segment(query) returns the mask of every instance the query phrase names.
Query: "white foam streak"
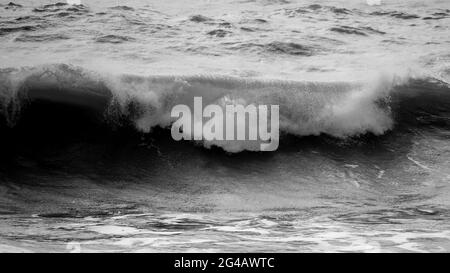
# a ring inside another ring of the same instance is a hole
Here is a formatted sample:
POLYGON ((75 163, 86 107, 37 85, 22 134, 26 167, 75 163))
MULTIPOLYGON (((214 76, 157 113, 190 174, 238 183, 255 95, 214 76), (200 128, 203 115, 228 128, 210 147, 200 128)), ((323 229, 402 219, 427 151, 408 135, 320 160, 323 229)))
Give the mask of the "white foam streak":
MULTIPOLYGON (((382 134, 391 129, 393 125, 390 110, 386 102, 393 85, 397 83, 396 77, 380 77, 375 81, 362 84, 329 84, 294 82, 287 83, 271 82, 251 82, 232 79, 200 77, 179 79, 172 78, 147 80, 136 82, 122 81, 109 86, 124 107, 132 101, 137 101, 140 106, 141 111, 135 120, 136 128, 148 133, 155 126, 168 127, 174 120, 170 118, 170 110, 174 105, 181 104, 192 106, 194 96, 202 96, 204 105, 213 104, 225 106, 227 101, 238 101, 245 105, 280 104, 280 128, 282 132, 301 136, 326 134, 342 138, 371 133, 378 135, 382 134), (125 89, 127 94, 122 94, 125 89)), ((255 141, 203 141, 203 145, 208 148, 218 146, 229 152, 238 152, 244 150, 258 150, 260 144, 255 141)))

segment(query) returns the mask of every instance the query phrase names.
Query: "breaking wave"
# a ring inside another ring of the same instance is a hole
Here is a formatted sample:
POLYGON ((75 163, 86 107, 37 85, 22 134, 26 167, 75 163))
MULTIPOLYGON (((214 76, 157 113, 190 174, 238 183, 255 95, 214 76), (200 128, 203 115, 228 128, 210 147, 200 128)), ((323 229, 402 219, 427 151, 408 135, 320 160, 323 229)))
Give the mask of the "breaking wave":
MULTIPOLYGON (((276 104, 280 106, 280 131, 282 135, 307 136, 320 136, 325 135, 340 139, 356 138, 367 135, 379 136, 391 131, 399 130, 408 131, 420 129, 450 129, 450 87, 446 82, 428 78, 382 76, 371 82, 315 82, 247 80, 228 77, 206 76, 152 76, 146 77, 125 74, 117 75, 96 72, 65 64, 46 65, 46 66, 0 69, 0 130, 13 130, 21 124, 22 116, 31 111, 43 111, 41 107, 32 107, 38 104, 52 105, 50 115, 60 116, 59 110, 76 109, 71 115, 93 118, 103 128, 133 128, 134 131, 151 134, 155 128, 168 128, 174 120, 170 115, 172 107, 179 104, 184 104, 192 107, 194 96, 201 96, 204 105, 213 104, 225 105, 231 103, 262 105, 276 104)), ((255 145, 244 141, 231 143, 219 142, 209 143, 205 141, 204 147, 219 146, 229 152, 239 152, 245 150, 255 150, 255 145)), ((37 112, 30 115, 39 116, 37 112)))

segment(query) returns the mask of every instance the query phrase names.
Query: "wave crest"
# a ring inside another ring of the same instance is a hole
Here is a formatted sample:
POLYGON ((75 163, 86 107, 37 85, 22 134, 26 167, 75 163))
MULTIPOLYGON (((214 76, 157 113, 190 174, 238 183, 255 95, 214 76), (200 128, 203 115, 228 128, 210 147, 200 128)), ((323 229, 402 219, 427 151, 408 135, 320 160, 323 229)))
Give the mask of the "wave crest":
MULTIPOLYGON (((366 134, 381 135, 394 128, 396 122, 401 121, 416 120, 414 110, 423 106, 418 104, 421 100, 427 102, 431 101, 432 94, 421 91, 414 91, 415 96, 410 89, 402 87, 411 83, 414 79, 383 76, 372 82, 363 83, 359 82, 309 82, 245 80, 227 77, 201 76, 192 77, 176 76, 153 76, 117 75, 95 72, 64 64, 0 70, 0 114, 11 127, 19 120, 23 107, 36 100, 79 106, 102 114, 105 119, 117 125, 124 121, 134 125, 137 130, 146 133, 157 127, 167 128, 174 120, 170 115, 172 107, 179 104, 183 104, 193 107, 193 97, 202 96, 204 105, 213 104, 223 105, 223 101, 239 101, 245 104, 264 105, 276 104, 280 106, 280 130, 282 134, 290 134, 300 136, 319 135, 324 134, 339 138, 357 137, 366 134), (417 98, 412 103, 410 98, 417 98)), ((254 150, 255 144, 242 141, 229 147, 229 143, 212 143, 204 142, 204 147, 219 146, 228 151, 254 150)), ((445 98, 446 106, 450 102, 448 85, 441 83, 440 94, 447 94, 445 98)), ((441 107, 440 105, 427 105, 427 107, 441 107)))

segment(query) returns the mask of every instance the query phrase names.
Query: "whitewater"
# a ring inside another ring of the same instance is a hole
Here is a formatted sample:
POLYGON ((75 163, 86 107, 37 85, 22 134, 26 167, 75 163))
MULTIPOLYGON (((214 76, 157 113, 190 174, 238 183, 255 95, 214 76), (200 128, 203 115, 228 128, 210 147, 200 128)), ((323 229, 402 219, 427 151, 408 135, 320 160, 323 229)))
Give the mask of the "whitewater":
POLYGON ((72 4, 49 1, 1 1, 0 6, 0 251, 70 251, 74 243, 84 251, 274 251, 449 251, 450 107, 450 6, 447 0, 419 1, 384 1, 379 5, 357 0, 347 1, 187 1, 112 1, 95 0, 72 4), (175 120, 170 114, 173 107, 180 104, 192 107, 194 97, 200 97, 207 104, 280 105, 280 142, 278 151, 261 154, 250 141, 173 141, 169 127, 175 120))

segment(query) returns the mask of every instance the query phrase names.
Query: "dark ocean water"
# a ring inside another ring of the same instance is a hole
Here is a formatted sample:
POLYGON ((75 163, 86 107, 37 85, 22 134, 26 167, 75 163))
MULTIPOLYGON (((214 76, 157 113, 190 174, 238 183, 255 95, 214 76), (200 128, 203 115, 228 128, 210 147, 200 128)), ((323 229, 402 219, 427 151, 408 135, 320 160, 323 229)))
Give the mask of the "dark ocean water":
POLYGON ((362 1, 331 1, 318 4, 310 1, 176 1, 169 4, 156 1, 120 1, 118 7, 106 1, 94 1, 77 5, 55 4, 50 1, 0 1, 0 247, 0 251, 287 251, 291 252, 332 251, 398 252, 419 251, 450 251, 450 164, 449 7, 447 1, 391 1, 371 7, 362 1), (170 111, 177 103, 192 105, 194 96, 202 96, 204 104, 224 105, 231 102, 280 105, 280 148, 274 152, 254 152, 250 143, 175 142, 170 135, 170 111))

